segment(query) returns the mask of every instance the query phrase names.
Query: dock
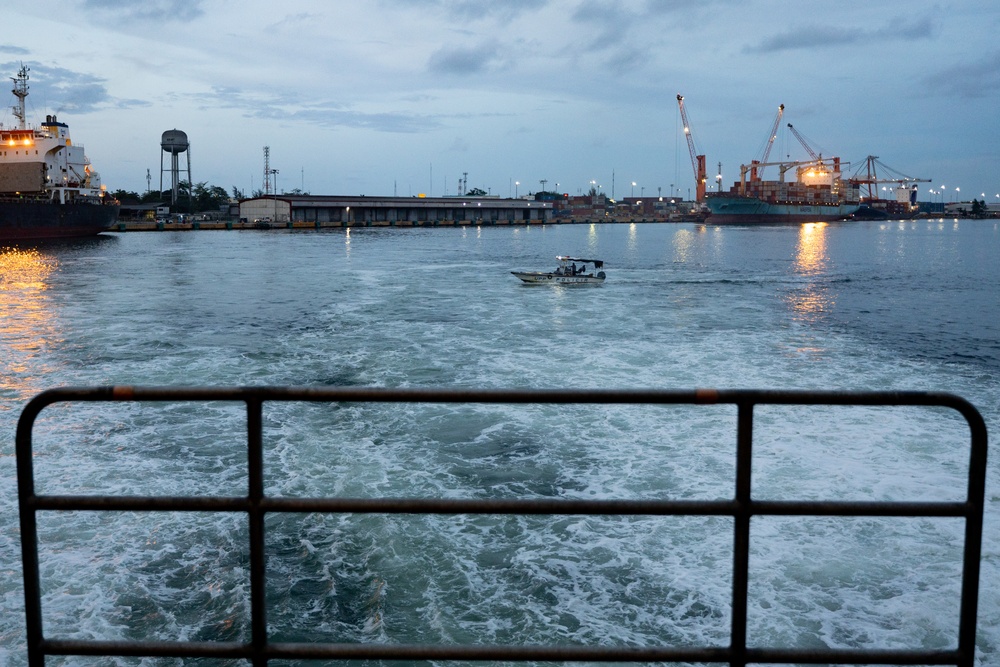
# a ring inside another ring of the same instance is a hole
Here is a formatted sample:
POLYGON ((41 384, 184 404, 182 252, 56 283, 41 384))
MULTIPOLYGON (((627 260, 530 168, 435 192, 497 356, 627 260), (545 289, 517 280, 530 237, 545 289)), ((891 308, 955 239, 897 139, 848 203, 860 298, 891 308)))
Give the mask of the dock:
POLYGON ((554 218, 543 220, 455 220, 451 219, 433 220, 402 220, 388 221, 384 220, 319 222, 297 221, 267 222, 227 221, 216 220, 204 221, 119 221, 108 230, 114 232, 151 232, 174 231, 229 230, 312 230, 374 227, 383 228, 444 227, 517 226, 531 226, 577 224, 646 224, 676 222, 681 221, 655 218, 611 217, 601 218, 554 218))

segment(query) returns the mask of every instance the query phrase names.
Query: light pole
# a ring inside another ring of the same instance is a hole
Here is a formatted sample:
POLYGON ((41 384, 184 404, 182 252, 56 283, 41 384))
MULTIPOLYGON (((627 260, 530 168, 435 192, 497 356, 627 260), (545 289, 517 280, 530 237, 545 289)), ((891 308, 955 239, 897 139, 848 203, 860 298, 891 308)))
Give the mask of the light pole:
POLYGON ((519 198, 518 197, 518 187, 520 184, 520 182, 519 181, 515 181, 515 199, 519 198))
POLYGON ((630 197, 634 198, 634 189, 637 185, 635 181, 631 182, 631 192, 630 197))
POLYGON ((961 188, 957 187, 955 189, 956 194, 955 196, 955 200, 956 202, 960 201, 960 189, 961 188))
POLYGON ((277 182, 276 177, 278 173, 279 173, 277 169, 271 169, 270 173, 272 176, 274 188, 274 222, 278 222, 277 209, 277 182))

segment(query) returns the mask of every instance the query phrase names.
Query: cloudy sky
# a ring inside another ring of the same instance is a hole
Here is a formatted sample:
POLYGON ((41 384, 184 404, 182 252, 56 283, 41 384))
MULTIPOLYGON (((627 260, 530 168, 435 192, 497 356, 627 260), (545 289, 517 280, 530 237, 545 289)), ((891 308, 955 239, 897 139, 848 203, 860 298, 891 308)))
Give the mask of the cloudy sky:
MULTIPOLYGON (((160 136, 174 127, 189 135, 192 181, 249 191, 263 187, 263 146, 268 145, 279 191, 299 188, 315 194, 454 195, 464 172, 468 184, 505 197, 546 188, 576 194, 596 183, 615 196, 687 195, 695 181, 675 98, 682 93, 698 152, 706 154, 712 183, 720 162, 725 183, 738 179, 739 165, 761 155, 780 103, 786 110, 770 158, 807 156, 785 125, 792 123, 817 152, 852 162, 851 172, 870 154, 903 175, 933 179, 920 192, 946 187, 949 199, 977 196, 1000 203, 1000 3, 993 0, 791 2, 783 0, 228 0, 65 0, 57 12, 42 2, 5 10, 5 33, 0 39, 0 72, 12 77, 22 62, 30 68, 29 119, 37 123, 55 112, 85 149, 110 189, 147 190, 147 169, 158 189, 161 171, 160 136)), ((13 124, 10 94, 0 122, 13 124)))

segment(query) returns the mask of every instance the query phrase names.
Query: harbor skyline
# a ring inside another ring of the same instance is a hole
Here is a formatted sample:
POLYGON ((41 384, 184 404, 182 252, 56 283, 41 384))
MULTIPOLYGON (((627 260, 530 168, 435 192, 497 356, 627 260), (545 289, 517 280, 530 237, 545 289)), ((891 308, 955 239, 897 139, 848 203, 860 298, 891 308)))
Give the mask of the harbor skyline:
MULTIPOLYGON (((855 171, 870 154, 910 177, 921 178, 920 201, 1000 201, 1000 128, 990 120, 1000 96, 1000 54, 991 37, 1000 22, 1000 7, 984 1, 919 6, 893 1, 875 7, 854 3, 791 10, 778 1, 683 3, 522 0, 488 8, 463 0, 358 3, 284 2, 281 11, 253 0, 234 13, 225 2, 161 0, 140 5, 112 0, 86 0, 69 4, 57 17, 40 7, 9 10, 19 29, 0 45, 0 66, 11 77, 23 61, 31 70, 30 122, 55 112, 78 132, 109 190, 157 190, 161 177, 160 135, 175 127, 190 137, 192 180, 250 193, 263 187, 263 146, 269 146, 278 192, 298 189, 316 194, 447 195, 474 188, 507 198, 544 189, 577 194, 593 187, 612 196, 694 196, 694 177, 675 97, 683 93, 697 150, 707 156, 709 191, 716 189, 720 163, 723 189, 739 178, 739 167, 762 154, 779 103, 786 106, 770 159, 804 159, 807 152, 784 127, 791 122, 823 156, 839 155, 855 171)), ((6 127, 14 120, 9 108, 0 117, 6 127)))

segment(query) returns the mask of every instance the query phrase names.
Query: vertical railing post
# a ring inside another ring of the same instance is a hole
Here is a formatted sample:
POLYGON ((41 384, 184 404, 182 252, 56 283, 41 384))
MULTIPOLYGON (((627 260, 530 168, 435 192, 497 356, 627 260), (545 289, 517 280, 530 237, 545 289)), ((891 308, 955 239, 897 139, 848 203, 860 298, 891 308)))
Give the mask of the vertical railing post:
POLYGON ((965 538, 963 558, 962 585, 958 649, 962 656, 960 667, 974 667, 976 651, 976 624, 978 609, 978 596, 980 584, 980 560, 981 556, 988 441, 986 424, 979 413, 965 415, 971 431, 968 483, 968 493, 966 499, 967 512, 965 518, 965 538))
POLYGON ((24 587, 28 657, 30 667, 45 667, 45 655, 41 647, 43 639, 37 525, 37 511, 34 505, 35 495, 32 444, 32 425, 38 411, 31 412, 26 408, 17 425, 15 448, 20 520, 20 534, 24 587))
POLYGON ((249 508, 248 512, 250 551, 251 641, 253 652, 252 664, 256 667, 265 667, 267 663, 265 650, 267 643, 265 539, 264 532, 264 513, 262 509, 262 502, 264 494, 262 443, 262 401, 258 398, 247 398, 248 492, 249 508))
POLYGON ((733 591, 731 637, 732 667, 745 667, 747 648, 747 609, 751 504, 751 478, 753 411, 754 404, 748 401, 739 401, 738 406, 736 465, 736 480, 735 497, 737 506, 734 519, 733 591))

